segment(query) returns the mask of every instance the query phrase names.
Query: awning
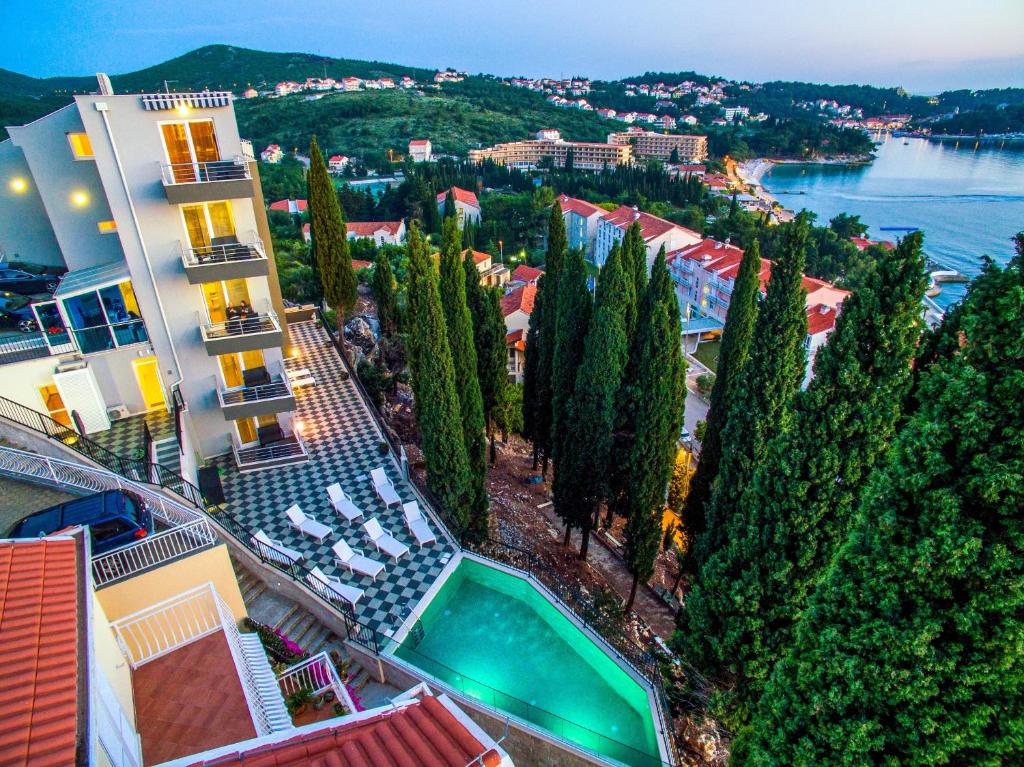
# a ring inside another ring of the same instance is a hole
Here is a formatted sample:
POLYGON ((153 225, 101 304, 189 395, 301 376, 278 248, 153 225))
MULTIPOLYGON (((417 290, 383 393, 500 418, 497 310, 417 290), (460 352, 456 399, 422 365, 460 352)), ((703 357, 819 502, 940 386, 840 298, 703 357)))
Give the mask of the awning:
POLYGON ((126 262, 119 261, 67 272, 62 278, 54 294, 54 298, 66 298, 103 287, 120 283, 130 279, 130 274, 126 262))
POLYGON ((714 331, 723 329, 724 325, 720 320, 709 317, 693 317, 688 320, 684 318, 682 321, 682 331, 683 335, 687 335, 714 331))

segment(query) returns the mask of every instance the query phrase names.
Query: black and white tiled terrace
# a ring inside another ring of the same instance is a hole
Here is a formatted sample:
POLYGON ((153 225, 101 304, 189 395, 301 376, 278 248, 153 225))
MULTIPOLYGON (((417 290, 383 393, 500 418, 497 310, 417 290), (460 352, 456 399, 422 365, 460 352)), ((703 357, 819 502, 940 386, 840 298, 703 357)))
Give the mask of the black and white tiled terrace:
POLYGON ((301 367, 311 370, 318 384, 297 390, 296 420, 303 422, 302 432, 310 458, 304 463, 248 473, 238 472, 230 455, 217 460, 227 501, 226 510, 253 531, 263 529, 270 537, 304 554, 303 566, 307 571, 315 567, 365 591, 354 612, 362 622, 379 631, 397 627, 432 585, 454 553, 456 548, 446 540, 429 510, 424 509, 438 541, 420 548, 406 526, 400 505, 386 508, 376 495, 369 476, 371 470, 383 465, 404 503, 416 498, 391 457, 378 451, 382 438, 353 383, 340 377, 345 368, 323 329, 308 321, 290 325, 292 341, 299 353, 301 367), (356 549, 386 566, 375 581, 336 563, 331 547, 340 536, 356 549), (410 553, 396 561, 374 549, 362 526, 364 521, 375 516, 386 530, 409 547, 410 553), (290 527, 284 510, 297 503, 304 512, 335 530, 322 544, 290 527), (352 523, 334 511, 329 502, 325 488, 336 481, 365 515, 352 523))

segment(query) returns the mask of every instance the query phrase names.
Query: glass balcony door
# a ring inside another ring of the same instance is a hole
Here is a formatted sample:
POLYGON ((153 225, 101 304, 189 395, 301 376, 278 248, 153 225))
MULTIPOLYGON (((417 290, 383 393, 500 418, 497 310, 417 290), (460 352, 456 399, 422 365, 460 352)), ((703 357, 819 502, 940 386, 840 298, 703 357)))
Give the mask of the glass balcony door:
POLYGON ((245 385, 244 376, 244 371, 266 366, 262 350, 254 350, 235 354, 225 354, 218 357, 223 380, 227 390, 241 387, 245 385))
POLYGON ((226 201, 182 206, 182 212, 188 239, 188 245, 193 251, 197 260, 201 261, 217 255, 216 251, 221 250, 226 246, 237 242, 237 238, 230 203, 226 201))
POLYGON ((253 314, 245 279, 236 279, 220 282, 204 283, 202 287, 209 319, 212 324, 225 322, 229 319, 243 318, 253 314))
POLYGON ((240 446, 244 448, 256 446, 260 444, 258 429, 261 427, 270 426, 278 424, 277 415, 261 415, 261 416, 239 419, 234 421, 239 437, 240 446))
POLYGON ((84 353, 92 353, 148 341, 148 336, 130 280, 117 284, 108 286, 62 299, 62 303, 80 350, 84 353))
POLYGON ((175 123, 165 123, 160 126, 167 156, 175 183, 190 183, 206 180, 206 172, 201 164, 220 161, 220 156, 212 120, 175 123))
POLYGON ((45 342, 51 353, 56 354, 66 353, 75 350, 70 335, 59 312, 55 301, 48 301, 31 305, 38 326, 45 342))

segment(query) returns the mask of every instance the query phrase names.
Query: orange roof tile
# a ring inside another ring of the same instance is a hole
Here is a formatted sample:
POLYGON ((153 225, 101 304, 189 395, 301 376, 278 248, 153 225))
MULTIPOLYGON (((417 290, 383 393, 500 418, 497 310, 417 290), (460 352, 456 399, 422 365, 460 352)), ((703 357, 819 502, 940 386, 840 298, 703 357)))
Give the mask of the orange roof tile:
POLYGON ((492 258, 490 254, 480 251, 473 249, 466 249, 463 253, 464 256, 467 251, 471 250, 473 257, 474 263, 478 265, 487 260, 492 258))
MULTIPOLYGON (((477 196, 474 192, 466 190, 454 186, 450 189, 456 202, 461 202, 479 208, 480 206, 477 196)), ((436 197, 436 202, 439 204, 443 203, 447 195, 447 191, 439 193, 436 197)))
POLYGON ((5 713, 0 740, 0 764, 25 764, 60 767, 77 763, 79 650, 78 577, 78 543, 75 539, 50 539, 0 543, 0 662, 4 670, 0 687, 5 713))
POLYGON ((299 212, 305 211, 307 208, 307 200, 303 199, 298 199, 294 200, 280 200, 273 202, 268 206, 270 210, 289 212, 290 208, 290 203, 294 203, 299 212))
POLYGON ((808 335, 815 335, 822 332, 831 331, 834 327, 838 314, 837 310, 826 305, 821 304, 806 308, 806 312, 808 331, 808 335))
POLYGON ((385 230, 392 236, 396 236, 402 224, 401 220, 398 221, 376 221, 360 222, 352 221, 346 222, 346 229, 347 233, 356 237, 371 237, 377 232, 381 230, 385 230))
POLYGON ((620 206, 619 208, 606 214, 603 218, 624 231, 636 220, 640 223, 643 240, 648 241, 666 233, 673 229, 678 229, 698 237, 697 233, 671 222, 648 213, 640 211, 630 206, 620 206))
POLYGON ((525 351, 525 331, 521 329, 518 329, 506 334, 506 345, 514 348, 520 351, 525 351))
POLYGON ((517 288, 504 295, 500 300, 503 316, 507 316, 519 310, 523 311, 527 314, 531 314, 534 306, 537 288, 536 284, 528 284, 517 288))
POLYGON ((515 281, 520 281, 526 283, 534 283, 544 274, 543 270, 525 264, 521 264, 512 272, 511 279, 515 281))
MULTIPOLYGON (((247 767, 408 767, 413 764, 428 767, 463 767, 484 752, 484 747, 441 701, 429 694, 418 702, 365 719, 342 724, 336 727, 308 734, 195 763, 194 767, 227 767, 232 764, 247 767)), ((499 753, 492 748, 481 759, 485 767, 497 767, 501 761, 499 753)))
POLYGON ((562 210, 563 214, 570 211, 578 214, 584 217, 589 217, 595 214, 603 215, 607 212, 605 209, 581 199, 570 197, 564 194, 558 198, 558 202, 562 210))

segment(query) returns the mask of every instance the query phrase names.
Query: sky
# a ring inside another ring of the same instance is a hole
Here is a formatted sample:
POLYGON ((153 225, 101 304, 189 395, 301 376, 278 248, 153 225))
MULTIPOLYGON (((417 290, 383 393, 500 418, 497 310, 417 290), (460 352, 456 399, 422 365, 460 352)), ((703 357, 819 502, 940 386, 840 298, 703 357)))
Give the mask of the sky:
POLYGON ((450 66, 476 73, 535 76, 581 75, 610 80, 646 71, 691 71, 755 81, 778 79, 902 86, 916 93, 933 93, 944 89, 1024 86, 1024 0, 731 0, 724 2, 673 0, 244 0, 1 0, 4 22, 0 29, 0 67, 35 76, 125 72, 149 66, 206 44, 223 43, 266 50, 298 51, 435 68, 450 66))

